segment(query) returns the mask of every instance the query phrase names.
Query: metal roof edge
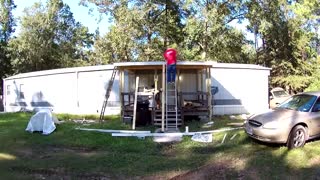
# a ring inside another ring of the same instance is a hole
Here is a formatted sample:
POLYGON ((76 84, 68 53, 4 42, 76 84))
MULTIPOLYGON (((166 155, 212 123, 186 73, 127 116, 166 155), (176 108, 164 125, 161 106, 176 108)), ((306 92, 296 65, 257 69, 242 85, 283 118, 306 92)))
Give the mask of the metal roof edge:
MULTIPOLYGON (((4 78, 4 80, 16 79, 29 77, 36 76, 52 75, 57 74, 63 74, 77 72, 95 71, 108 70, 112 69, 116 66, 120 67, 123 66, 147 66, 162 65, 166 62, 164 61, 151 61, 147 62, 125 62, 115 63, 112 65, 106 65, 90 66, 78 67, 66 68, 47 70, 24 73, 23 73, 4 78)), ((219 63, 215 61, 178 61, 177 64, 178 65, 194 66, 198 65, 199 66, 203 65, 207 66, 211 66, 211 68, 224 68, 237 69, 235 68, 244 69, 252 69, 267 70, 271 70, 271 68, 264 67, 259 65, 251 64, 247 64, 225 63, 219 63)))
POLYGON ((272 68, 265 67, 260 65, 252 64, 245 64, 229 63, 217 63, 213 64, 212 68, 225 68, 236 69, 234 68, 243 69, 252 69, 267 70, 271 70, 272 68))
POLYGON ((4 80, 16 79, 29 77, 36 76, 52 75, 57 74, 64 74, 78 72, 97 71, 113 69, 114 67, 114 65, 100 65, 98 66, 90 66, 78 67, 64 68, 47 70, 30 72, 26 73, 22 73, 5 78, 4 80))
MULTIPOLYGON (((123 66, 147 66, 162 65, 166 62, 164 61, 152 61, 144 62, 141 61, 137 62, 124 62, 114 63, 114 66, 122 67, 123 66)), ((218 62, 212 61, 182 61, 178 60, 177 63, 177 65, 205 65, 210 66, 218 62)))

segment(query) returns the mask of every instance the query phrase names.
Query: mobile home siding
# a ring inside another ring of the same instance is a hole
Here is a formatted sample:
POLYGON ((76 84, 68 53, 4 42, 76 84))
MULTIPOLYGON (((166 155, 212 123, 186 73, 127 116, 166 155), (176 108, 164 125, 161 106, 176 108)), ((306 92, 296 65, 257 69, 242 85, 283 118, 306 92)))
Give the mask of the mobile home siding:
POLYGON ((256 69, 243 67, 233 68, 217 67, 219 68, 212 68, 211 73, 212 85, 218 87, 218 92, 214 96, 214 103, 213 110, 214 114, 232 114, 253 113, 263 111, 269 108, 268 99, 268 92, 269 70, 263 69, 256 69))
MULTIPOLYGON (((68 71, 63 69, 51 71, 46 71, 31 73, 21 74, 17 76, 10 77, 4 80, 4 87, 11 87, 9 95, 6 88, 4 91, 5 97, 5 112, 12 112, 25 109, 32 110, 42 108, 49 108, 58 113, 85 114, 95 114, 100 112, 107 86, 112 74, 113 66, 108 66, 101 68, 69 68, 68 71), (19 89, 22 85, 23 89, 19 89)), ((107 114, 118 114, 120 110, 119 105, 119 80, 117 75, 109 100, 109 106, 107 114)))
MULTIPOLYGON (((32 110, 39 108, 50 108, 57 113, 88 114, 99 114, 101 109, 105 94, 114 66, 112 65, 106 65, 102 66, 97 66, 70 68, 35 72, 16 75, 5 79, 3 97, 5 112, 11 112, 25 109, 32 110)), ((268 109, 268 80, 270 69, 259 66, 216 63, 212 65, 211 74, 212 86, 218 87, 218 92, 214 96, 213 114, 234 114, 251 113, 268 109)), ((117 74, 113 85, 105 115, 116 114, 120 114, 120 109, 119 74, 117 74)), ((184 85, 180 90, 187 92, 191 92, 205 85, 197 84, 197 77, 193 74, 183 73, 180 80, 191 82, 184 85)), ((124 84, 124 91, 130 91, 134 85, 135 80, 135 76, 125 71, 124 84)))

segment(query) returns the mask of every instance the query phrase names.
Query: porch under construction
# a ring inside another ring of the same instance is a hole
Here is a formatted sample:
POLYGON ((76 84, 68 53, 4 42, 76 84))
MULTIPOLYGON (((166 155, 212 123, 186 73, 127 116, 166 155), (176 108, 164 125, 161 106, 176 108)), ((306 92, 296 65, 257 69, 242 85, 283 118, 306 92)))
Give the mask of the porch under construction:
POLYGON ((121 117, 123 121, 131 121, 135 113, 134 110, 134 104, 136 97, 137 99, 138 106, 136 109, 137 124, 150 124, 164 128, 182 126, 187 116, 197 116, 201 118, 205 118, 209 120, 212 115, 212 105, 211 82, 211 69, 213 62, 181 62, 177 61, 177 68, 175 88, 170 90, 170 86, 166 82, 166 69, 165 62, 135 62, 115 63, 114 65, 119 74, 119 83, 121 111, 121 117), (175 96, 174 101, 176 101, 175 108, 170 108, 170 105, 175 105, 170 102, 170 93, 176 93, 175 96), (138 76, 139 78, 138 84, 135 83, 138 76))

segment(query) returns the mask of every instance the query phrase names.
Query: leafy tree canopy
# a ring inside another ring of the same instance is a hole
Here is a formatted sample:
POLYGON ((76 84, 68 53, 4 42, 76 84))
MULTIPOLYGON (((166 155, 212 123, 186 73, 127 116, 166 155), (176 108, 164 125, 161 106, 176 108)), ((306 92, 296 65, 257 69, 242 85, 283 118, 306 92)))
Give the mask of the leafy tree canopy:
POLYGON ((7 44, 10 39, 11 35, 14 31, 15 22, 12 14, 12 10, 16 7, 13 1, 14 0, 0 0, 0 94, 2 94, 2 90, 3 84, 2 79, 6 77, 12 73, 12 69, 10 61, 10 58, 8 54, 7 44))
POLYGON ((49 0, 45 6, 40 3, 36 3, 31 7, 25 10, 21 20, 21 32, 18 37, 10 41, 10 46, 12 62, 15 72, 25 72, 43 70, 57 68, 74 66, 78 64, 82 64, 86 59, 86 49, 91 47, 93 43, 93 34, 88 33, 88 28, 83 26, 78 22, 75 21, 69 7, 60 0, 49 0))

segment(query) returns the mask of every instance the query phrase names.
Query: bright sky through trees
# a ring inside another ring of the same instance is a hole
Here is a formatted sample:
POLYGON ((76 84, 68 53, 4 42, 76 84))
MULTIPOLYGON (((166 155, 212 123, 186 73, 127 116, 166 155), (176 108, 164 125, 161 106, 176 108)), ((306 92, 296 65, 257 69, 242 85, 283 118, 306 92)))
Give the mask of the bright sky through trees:
MULTIPOLYGON (((89 7, 89 8, 82 6, 79 5, 79 1, 77 0, 63 0, 63 2, 67 4, 70 8, 73 13, 75 20, 81 23, 85 26, 88 27, 90 32, 93 33, 95 32, 97 28, 99 28, 100 34, 105 34, 108 30, 108 20, 106 16, 102 16, 103 18, 99 22, 100 16, 99 12, 97 12, 95 7, 93 6, 89 7), (92 7, 93 12, 89 12, 90 7, 91 9, 92 7)), ((46 0, 15 0, 14 2, 17 6, 13 13, 15 18, 16 18, 22 15, 24 9, 31 6, 36 2, 40 2, 44 5, 46 4, 46 0)), ((15 35, 19 34, 19 22, 17 22, 16 32, 15 35)))
MULTIPOLYGON (((92 5, 88 8, 89 7, 80 6, 78 0, 63 0, 64 3, 68 4, 70 8, 74 15, 75 20, 81 23, 85 26, 88 27, 90 32, 94 33, 98 27, 101 35, 105 34, 108 30, 109 26, 108 18, 104 15, 100 19, 100 14, 96 9, 96 7, 92 5), (90 13, 89 11, 90 9, 94 10, 90 13)), ((31 6, 36 2, 42 2, 44 5, 46 2, 46 0, 15 0, 14 2, 17 6, 17 7, 14 11, 14 17, 16 18, 22 15, 24 9, 31 6)), ((233 21, 229 24, 242 30, 246 35, 249 40, 254 40, 253 36, 250 32, 246 31, 246 25, 249 23, 246 21, 244 21, 243 24, 238 24, 237 21, 233 21)), ((19 27, 19 21, 17 24, 15 35, 18 35, 20 30, 19 27)))

